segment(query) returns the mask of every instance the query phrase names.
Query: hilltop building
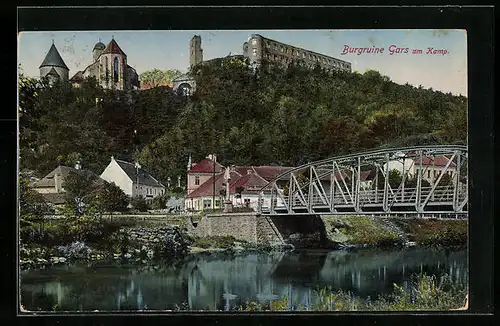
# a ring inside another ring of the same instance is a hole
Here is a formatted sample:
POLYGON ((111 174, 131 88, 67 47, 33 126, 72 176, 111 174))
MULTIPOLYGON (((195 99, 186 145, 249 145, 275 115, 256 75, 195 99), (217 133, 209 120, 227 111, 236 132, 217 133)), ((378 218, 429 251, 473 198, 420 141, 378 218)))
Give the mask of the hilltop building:
POLYGON ((43 61, 39 67, 40 73, 40 78, 44 78, 47 77, 51 83, 52 83, 58 80, 63 81, 68 81, 69 77, 69 69, 62 58, 53 42, 50 48, 43 61))
POLYGON ((190 44, 190 67, 192 67, 202 62, 203 62, 203 51, 201 47, 201 36, 197 35, 196 35, 191 39, 190 44))
MULTIPOLYGON (((243 55, 232 55, 230 54, 226 57, 235 58, 242 60, 249 60, 254 67, 258 66, 262 61, 266 60, 270 62, 282 64, 289 64, 293 62, 301 63, 311 69, 318 65, 323 68, 329 70, 352 71, 351 63, 346 61, 305 49, 297 47, 264 37, 258 34, 252 34, 247 41, 243 43, 243 55)), ((209 60, 203 60, 203 51, 201 47, 201 36, 195 34, 190 41, 190 69, 201 63, 212 63, 222 58, 216 58, 209 60)), ((178 95, 189 96, 194 93, 196 86, 194 78, 189 74, 185 74, 173 80, 173 89, 178 95)))
POLYGON ((127 63, 127 56, 117 43, 113 38, 107 46, 100 42, 96 43, 92 52, 92 63, 82 71, 78 71, 69 81, 77 88, 85 78, 92 77, 96 78, 101 86, 108 89, 127 90, 140 88, 139 78, 136 70, 127 63))
POLYGON ((308 67, 313 68, 319 64, 322 68, 329 69, 346 71, 351 72, 351 63, 329 56, 301 48, 297 47, 264 37, 258 34, 253 34, 249 37, 248 41, 243 44, 243 55, 251 60, 249 61, 258 65, 263 59, 273 63, 289 64, 293 62, 302 62, 308 67))

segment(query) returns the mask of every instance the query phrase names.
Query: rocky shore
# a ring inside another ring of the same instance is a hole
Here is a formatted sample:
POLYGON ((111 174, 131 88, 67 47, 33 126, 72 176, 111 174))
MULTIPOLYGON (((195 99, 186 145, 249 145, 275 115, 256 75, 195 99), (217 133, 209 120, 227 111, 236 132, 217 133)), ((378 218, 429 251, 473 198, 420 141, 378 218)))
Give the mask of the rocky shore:
POLYGON ((236 252, 283 250, 292 250, 294 246, 286 245, 270 247, 260 246, 241 241, 237 241, 231 237, 218 237, 196 238, 190 236, 176 226, 165 226, 161 227, 137 227, 120 229, 113 237, 107 249, 97 248, 80 241, 75 241, 68 245, 52 247, 30 246, 20 245, 20 266, 22 270, 33 269, 42 269, 50 266, 68 264, 79 262, 116 261, 146 264, 161 260, 170 260, 183 259, 186 255, 204 252, 231 251, 236 252))

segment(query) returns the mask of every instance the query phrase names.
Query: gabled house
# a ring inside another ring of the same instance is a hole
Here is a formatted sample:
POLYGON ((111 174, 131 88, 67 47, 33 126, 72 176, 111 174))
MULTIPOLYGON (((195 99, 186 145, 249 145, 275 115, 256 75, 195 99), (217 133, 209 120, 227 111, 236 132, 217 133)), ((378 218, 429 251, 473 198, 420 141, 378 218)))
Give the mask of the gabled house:
POLYGON ((165 186, 163 185, 137 163, 132 163, 116 159, 112 156, 109 164, 101 174, 101 178, 106 181, 115 183, 127 195, 131 197, 136 197, 141 196, 148 200, 150 200, 165 193, 165 186))
POLYGON ((70 173, 86 173, 94 175, 96 179, 96 184, 102 184, 103 180, 98 176, 88 170, 82 170, 81 166, 78 162, 74 168, 62 165, 60 165, 44 177, 38 181, 33 184, 33 189, 42 194, 45 199, 55 205, 61 205, 66 203, 65 196, 64 182, 70 173))
MULTIPOLYGON (((210 155, 203 160, 195 164, 188 163, 187 180, 187 194, 185 202, 185 208, 196 211, 215 208, 219 209, 223 207, 225 198, 224 196, 227 186, 224 177, 225 167, 218 163, 215 155, 210 155)), ((293 168, 290 167, 271 166, 230 166, 229 193, 229 198, 235 207, 242 206, 250 207, 256 209, 258 205, 259 193, 261 188, 281 174, 293 168)), ((270 192, 263 192, 263 201, 270 200, 270 192)), ((286 183, 286 179, 282 182, 286 183)))
MULTIPOLYGON (((445 172, 444 170, 450 159, 445 156, 438 156, 434 157, 422 157, 422 179, 426 180, 432 185, 436 182, 439 176, 442 172, 446 173, 449 177, 453 178, 457 171, 455 162, 451 161, 448 167, 445 172)), ((414 159, 413 171, 413 175, 417 175, 420 164, 420 158, 414 159)))

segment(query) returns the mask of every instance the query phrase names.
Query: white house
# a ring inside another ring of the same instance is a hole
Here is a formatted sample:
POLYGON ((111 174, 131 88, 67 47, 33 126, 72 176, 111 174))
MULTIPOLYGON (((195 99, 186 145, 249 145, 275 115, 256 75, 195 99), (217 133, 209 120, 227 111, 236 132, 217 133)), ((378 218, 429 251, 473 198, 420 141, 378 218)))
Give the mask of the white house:
POLYGON ((123 190, 125 194, 131 197, 143 196, 147 200, 150 200, 165 193, 165 187, 156 179, 143 169, 141 167, 138 163, 133 164, 122 160, 118 160, 111 156, 111 160, 109 164, 101 174, 101 178, 109 182, 115 183, 119 188, 123 190))

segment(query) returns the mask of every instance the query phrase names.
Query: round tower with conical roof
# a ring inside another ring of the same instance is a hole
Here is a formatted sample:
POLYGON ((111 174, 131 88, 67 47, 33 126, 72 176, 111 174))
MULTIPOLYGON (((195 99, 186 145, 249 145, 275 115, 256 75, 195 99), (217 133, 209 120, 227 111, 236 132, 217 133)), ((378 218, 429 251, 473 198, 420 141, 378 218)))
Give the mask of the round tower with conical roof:
POLYGON ((48 52, 39 68, 40 72, 40 78, 49 77, 52 79, 59 79, 62 81, 68 81, 69 77, 69 70, 54 44, 53 42, 48 52))

